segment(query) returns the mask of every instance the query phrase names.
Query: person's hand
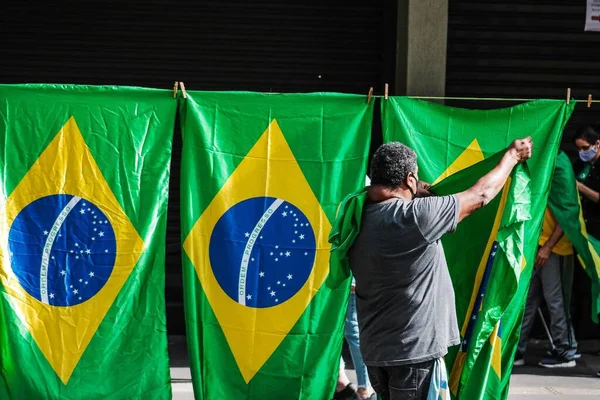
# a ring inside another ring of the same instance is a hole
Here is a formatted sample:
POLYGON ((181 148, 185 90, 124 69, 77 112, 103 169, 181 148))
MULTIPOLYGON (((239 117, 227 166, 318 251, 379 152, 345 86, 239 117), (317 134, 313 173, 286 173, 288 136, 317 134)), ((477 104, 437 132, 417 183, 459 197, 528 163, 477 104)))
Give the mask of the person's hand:
POLYGON ((418 183, 416 197, 427 197, 435 195, 429 191, 432 185, 426 182, 422 181, 418 181, 418 183))
POLYGON ((511 143, 508 150, 513 157, 515 157, 518 163, 522 163, 531 158, 533 146, 532 138, 530 136, 525 138, 516 140, 511 143))
POLYGON ((546 264, 549 259, 551 254, 551 250, 552 249, 545 245, 538 249, 538 251, 534 266, 536 267, 534 268, 540 268, 544 266, 546 264))
POLYGON ((581 191, 584 187, 585 189, 585 185, 579 181, 577 181, 577 187, 578 191, 581 191))

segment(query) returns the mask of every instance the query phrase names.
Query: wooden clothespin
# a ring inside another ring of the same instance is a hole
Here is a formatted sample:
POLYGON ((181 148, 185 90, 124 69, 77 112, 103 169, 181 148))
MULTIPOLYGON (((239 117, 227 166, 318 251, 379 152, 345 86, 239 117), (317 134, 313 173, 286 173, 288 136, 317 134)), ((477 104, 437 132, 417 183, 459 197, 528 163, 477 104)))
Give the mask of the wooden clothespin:
POLYGON ((384 90, 384 99, 387 100, 388 98, 389 87, 388 83, 385 83, 384 90))
POLYGON ((567 88, 567 93, 566 102, 568 106, 570 104, 571 96, 571 88, 567 88))
POLYGON ((187 99, 187 95, 186 90, 184 84, 184 82, 179 82, 179 83, 183 96, 184 99, 187 99))
POLYGON ((367 100, 367 104, 370 104, 371 101, 373 96, 373 87, 370 87, 368 94, 367 100))
POLYGON ((179 82, 177 81, 174 82, 173 93, 173 98, 176 98, 177 96, 179 82))
POLYGON ((587 108, 591 108, 592 100, 592 94, 588 94, 587 107, 587 108))

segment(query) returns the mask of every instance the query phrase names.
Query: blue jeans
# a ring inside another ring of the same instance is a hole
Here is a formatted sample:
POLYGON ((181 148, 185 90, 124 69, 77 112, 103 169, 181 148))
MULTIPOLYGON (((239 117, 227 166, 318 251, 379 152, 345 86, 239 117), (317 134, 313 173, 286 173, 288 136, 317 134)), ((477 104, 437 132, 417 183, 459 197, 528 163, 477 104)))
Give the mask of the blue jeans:
POLYGON ((344 335, 349 347, 351 354, 357 377, 358 387, 370 388, 370 383, 367 368, 364 364, 359 345, 359 330, 357 317, 356 298, 355 294, 350 294, 344 329, 344 335))

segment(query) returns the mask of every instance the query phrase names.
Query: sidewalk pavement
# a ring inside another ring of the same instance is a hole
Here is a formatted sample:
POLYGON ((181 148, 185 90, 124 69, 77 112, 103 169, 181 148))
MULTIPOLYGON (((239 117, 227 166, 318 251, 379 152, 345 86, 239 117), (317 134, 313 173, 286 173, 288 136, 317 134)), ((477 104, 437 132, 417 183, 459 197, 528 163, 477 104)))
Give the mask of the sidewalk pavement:
MULTIPOLYGON (((597 354, 600 350, 600 341, 584 341, 579 343, 582 357, 574 368, 560 369, 546 369, 536 365, 543 358, 547 347, 547 341, 532 340, 529 346, 528 353, 524 356, 527 364, 521 367, 514 367, 511 382, 509 400, 537 400, 548 399, 553 400, 600 399, 600 377, 595 376, 600 369, 600 358, 597 354)), ((185 337, 172 335, 169 339, 169 348, 171 363, 171 372, 174 400, 194 400, 185 337)), ((356 376, 354 372, 349 354, 345 350, 344 357, 347 361, 347 371, 349 378, 355 382, 356 376)), ((266 398, 264 400, 280 400, 266 398)))

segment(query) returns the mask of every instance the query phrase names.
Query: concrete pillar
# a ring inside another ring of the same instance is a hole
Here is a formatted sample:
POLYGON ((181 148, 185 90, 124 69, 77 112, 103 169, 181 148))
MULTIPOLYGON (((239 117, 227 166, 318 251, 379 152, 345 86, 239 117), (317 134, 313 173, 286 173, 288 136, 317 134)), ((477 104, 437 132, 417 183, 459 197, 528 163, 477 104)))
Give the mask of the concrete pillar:
POLYGON ((445 96, 446 70, 447 34, 448 26, 448 0, 398 0, 398 16, 397 33, 395 94, 400 95, 427 96, 445 96))

